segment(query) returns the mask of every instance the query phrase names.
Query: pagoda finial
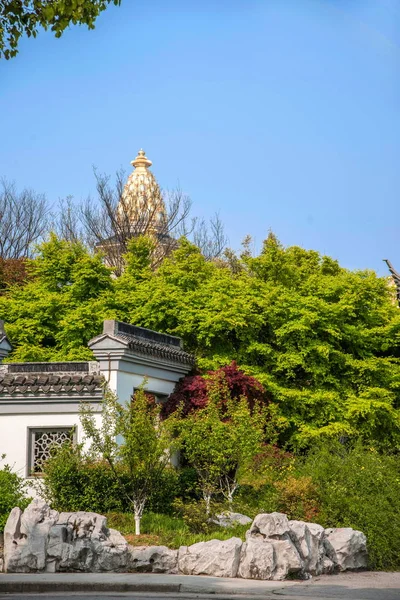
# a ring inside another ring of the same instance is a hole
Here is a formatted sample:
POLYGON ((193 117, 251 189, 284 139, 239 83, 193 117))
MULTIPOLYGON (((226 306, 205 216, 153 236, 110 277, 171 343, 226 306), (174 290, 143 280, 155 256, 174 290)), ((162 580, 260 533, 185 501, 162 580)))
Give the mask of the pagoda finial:
POLYGON ((131 163, 135 168, 142 167, 146 168, 146 169, 152 165, 152 161, 147 158, 143 149, 140 149, 137 156, 136 157, 131 163))

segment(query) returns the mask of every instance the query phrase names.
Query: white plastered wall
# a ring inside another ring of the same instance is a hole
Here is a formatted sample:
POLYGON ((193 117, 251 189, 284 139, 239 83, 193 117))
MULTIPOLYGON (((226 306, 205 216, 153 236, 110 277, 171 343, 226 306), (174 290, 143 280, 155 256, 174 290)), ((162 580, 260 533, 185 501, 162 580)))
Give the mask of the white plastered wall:
MULTIPOLYGON (((10 465, 16 473, 22 477, 26 478, 28 474, 28 434, 29 428, 61 427, 76 427, 77 443, 83 442, 83 432, 78 413, 58 413, 22 414, 2 414, 0 417, 0 456, 6 453, 5 463, 10 465)), ((95 413, 96 424, 100 426, 100 415, 95 413)), ((36 496, 36 491, 30 488, 30 494, 36 496)), ((28 478, 28 482, 32 479, 37 478, 28 478)))

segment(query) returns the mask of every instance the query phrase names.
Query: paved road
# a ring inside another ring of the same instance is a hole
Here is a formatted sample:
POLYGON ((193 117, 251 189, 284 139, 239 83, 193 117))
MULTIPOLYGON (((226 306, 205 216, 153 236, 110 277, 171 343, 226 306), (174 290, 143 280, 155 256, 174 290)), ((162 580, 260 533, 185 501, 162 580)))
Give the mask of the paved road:
MULTIPOLYGON (((283 590, 268 592, 262 596, 265 600, 304 600, 308 598, 316 600, 400 600, 400 589, 379 590, 375 588, 352 590, 342 587, 313 586, 312 588, 299 590, 297 586, 283 590)), ((26 594, 22 595, 18 594, 0 594, 0 600, 76 600, 80 599, 95 600, 184 600, 210 600, 210 595, 173 593, 145 594, 126 593, 114 594, 89 593, 51 594, 44 594, 36 595, 26 594)), ((213 600, 230 600, 235 596, 219 595, 212 594, 213 600)), ((241 596, 236 596, 237 600, 259 600, 260 596, 241 596)))
POLYGON ((316 577, 308 581, 299 582, 293 581, 278 582, 186 576, 133 574, 46 574, 34 575, 20 574, 0 575, 0 600, 75 600, 82 598, 89 600, 114 600, 131 598, 133 600, 189 600, 196 599, 231 600, 243 598, 250 600, 321 600, 400 600, 400 573, 384 573, 365 572, 361 573, 345 573, 337 575, 316 577), (115 591, 119 586, 120 592, 115 591))

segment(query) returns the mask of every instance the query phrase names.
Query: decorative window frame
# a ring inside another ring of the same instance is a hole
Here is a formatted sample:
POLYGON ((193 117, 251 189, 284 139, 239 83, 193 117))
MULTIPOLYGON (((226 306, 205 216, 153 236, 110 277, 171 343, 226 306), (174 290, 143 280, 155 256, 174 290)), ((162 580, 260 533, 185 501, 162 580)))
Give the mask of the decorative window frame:
POLYGON ((64 425, 60 426, 28 427, 27 432, 27 438, 28 436, 27 445, 27 478, 32 478, 43 477, 43 472, 39 471, 35 472, 35 458, 34 454, 35 438, 36 434, 41 433, 70 433, 72 443, 77 444, 77 425, 72 425, 68 426, 64 425))

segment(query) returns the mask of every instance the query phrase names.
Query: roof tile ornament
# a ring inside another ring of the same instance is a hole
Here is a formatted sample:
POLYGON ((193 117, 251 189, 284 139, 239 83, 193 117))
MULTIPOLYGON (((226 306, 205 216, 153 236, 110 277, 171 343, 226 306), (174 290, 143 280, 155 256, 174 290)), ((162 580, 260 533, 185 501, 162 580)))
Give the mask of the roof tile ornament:
POLYGON ((146 229, 147 231, 149 220, 155 230, 159 229, 163 227, 167 219, 165 206, 160 188, 154 175, 149 169, 152 165, 152 161, 148 159, 143 149, 141 149, 136 157, 131 163, 134 168, 133 172, 129 176, 123 190, 120 201, 117 208, 117 215, 120 219, 124 219, 128 218, 137 231, 140 227, 140 222, 146 223, 146 229))

